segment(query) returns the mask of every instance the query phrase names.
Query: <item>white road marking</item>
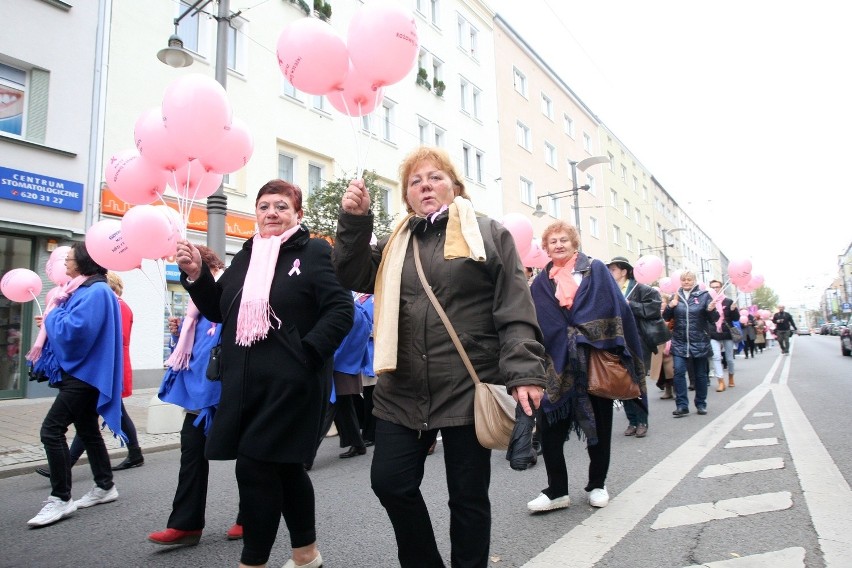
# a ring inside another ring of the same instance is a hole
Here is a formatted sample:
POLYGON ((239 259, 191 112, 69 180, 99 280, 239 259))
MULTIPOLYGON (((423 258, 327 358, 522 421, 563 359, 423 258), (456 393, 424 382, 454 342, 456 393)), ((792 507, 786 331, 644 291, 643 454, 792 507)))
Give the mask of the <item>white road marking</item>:
POLYGON ((775 414, 771 412, 756 412, 751 415, 754 417, 765 417, 772 416, 775 414))
POLYGON ((724 447, 725 449, 749 447, 777 445, 778 443, 778 438, 774 437, 769 438, 761 438, 741 440, 730 440, 724 447))
POLYGON ((826 566, 848 566, 852 557, 852 502, 852 490, 816 433, 787 385, 773 385, 772 390, 794 466, 799 479, 824 558, 826 566))
POLYGON ((743 430, 749 431, 774 428, 775 424, 773 423, 757 423, 753 424, 747 424, 743 426, 743 430))
POLYGON ((783 458, 774 457, 764 459, 752 460, 710 465, 704 468, 702 472, 698 474, 698 478, 706 478, 768 470, 785 468, 783 458))
POLYGON ((803 547, 792 547, 786 549, 720 561, 709 562, 701 565, 693 565, 685 568, 765 568, 768 566, 775 568, 798 568, 806 566, 804 562, 806 551, 803 547))
POLYGON ((660 514, 650 528, 655 530, 702 523, 716 520, 782 510, 792 507, 791 493, 786 491, 780 492, 761 494, 722 500, 712 503, 700 503, 668 508, 660 514))

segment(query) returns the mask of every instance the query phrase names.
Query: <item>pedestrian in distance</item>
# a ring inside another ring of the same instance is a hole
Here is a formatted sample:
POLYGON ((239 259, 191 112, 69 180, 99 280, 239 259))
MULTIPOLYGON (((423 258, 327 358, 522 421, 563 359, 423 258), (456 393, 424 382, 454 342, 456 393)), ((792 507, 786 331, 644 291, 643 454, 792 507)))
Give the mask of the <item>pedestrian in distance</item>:
POLYGON ((754 328, 755 330, 755 345, 761 354, 766 347, 767 325, 763 318, 758 314, 755 318, 754 328))
POLYGON ((735 387, 735 355, 736 347, 732 339, 730 328, 739 320, 740 316, 738 308, 731 299, 723 296, 719 298, 724 284, 718 280, 711 280, 709 286, 713 292, 713 298, 715 298, 715 307, 720 316, 715 323, 709 328, 711 341, 712 357, 717 385, 716 392, 724 392, 726 388, 722 360, 723 354, 727 365, 728 387, 735 387))
POLYGON ((210 321, 221 323, 221 370, 222 394, 204 452, 208 460, 235 460, 244 535, 240 566, 264 566, 269 559, 282 515, 289 531, 292 556, 285 566, 318 568, 323 562, 317 546, 314 490, 304 464, 312 459, 318 438, 324 402, 329 395, 326 378, 332 374, 332 355, 352 326, 353 309, 350 293, 339 284, 331 264, 331 246, 323 239, 310 237, 310 231, 300 224, 303 214, 301 189, 283 180, 273 180, 261 186, 256 198, 256 219, 259 232, 246 241, 217 282, 195 246, 185 240, 178 241, 176 259, 181 271, 181 282, 202 314, 210 321))
POLYGON ((782 354, 789 354, 789 343, 792 330, 798 330, 791 315, 785 311, 785 305, 778 305, 777 312, 773 314, 772 321, 775 327, 774 332, 781 350, 782 354))
POLYGON ((56 295, 47 307, 39 333, 46 336, 26 356, 33 364, 33 375, 46 377, 50 385, 59 391, 42 424, 40 435, 45 448, 50 473, 51 493, 43 509, 27 523, 34 528, 51 524, 71 514, 78 509, 115 501, 118 497, 106 447, 99 425, 99 414, 114 435, 125 441, 121 426, 121 395, 123 383, 122 319, 117 297, 107 284, 107 270, 96 263, 89 254, 83 242, 73 244, 65 260, 66 273, 71 279, 60 294, 56 295), (76 502, 71 497, 72 481, 70 452, 65 436, 68 427, 72 422, 85 448, 95 483, 94 487, 76 502))
POLYGON ((443 149, 423 146, 409 154, 400 165, 400 180, 408 213, 391 235, 370 246, 373 223, 369 193, 362 180, 351 181, 343 197, 334 249, 334 265, 343 284, 350 289, 375 294, 375 371, 379 378, 373 394, 376 428, 371 474, 372 489, 387 512, 395 533, 401 567, 431 568, 444 566, 421 489, 428 449, 441 433, 450 511, 451 565, 484 568, 489 565, 491 510, 489 497, 491 451, 479 445, 474 428, 474 384, 423 286, 429 286, 457 332, 482 382, 504 384, 529 417, 538 405, 545 382, 542 347, 530 294, 512 235, 498 221, 476 215, 457 170, 443 149), (417 274, 416 259, 421 260, 425 285, 417 274))
MULTIPOLYGON (((168 323, 173 339, 174 349, 166 362, 167 368, 158 393, 159 400, 182 407, 185 412, 180 439, 180 465, 177 485, 166 529, 149 534, 148 540, 161 545, 190 545, 199 543, 204 528, 209 471, 209 463, 204 454, 205 445, 221 396, 221 382, 208 380, 206 372, 211 349, 220 342, 221 325, 211 322, 200 313, 194 303, 190 301, 184 321, 170 316, 168 323)), ((207 266, 216 281, 223 273, 225 265, 212 249, 202 245, 196 245, 203 263, 207 266)), ((234 540, 242 538, 243 530, 239 514, 237 521, 227 532, 227 539, 234 540)))
POLYGON ((707 415, 708 359, 712 351, 708 326, 716 323, 719 317, 715 304, 708 293, 697 286, 695 274, 690 271, 683 271, 680 278, 681 285, 667 305, 663 314, 664 320, 674 320, 672 339, 672 350, 675 371, 674 382, 677 408, 673 412, 674 418, 689 415, 689 406, 686 375, 688 371, 693 378, 695 391, 694 402, 698 415, 707 415))
POLYGON ((752 360, 755 356, 756 341, 757 335, 755 327, 755 316, 750 313, 747 317, 747 322, 743 326, 744 352, 746 360, 751 356, 752 360))
MULTIPOLYGON (((613 400, 587 393, 589 361, 594 349, 605 350, 618 355, 621 363, 629 372, 632 381, 638 385, 641 394, 645 394, 645 370, 641 341, 633 314, 621 291, 604 263, 580 252, 579 234, 575 227, 561 220, 550 224, 542 234, 542 247, 551 260, 533 282, 531 290, 548 360, 548 381, 537 422, 541 432, 542 455, 547 472, 548 487, 526 505, 530 512, 538 513, 570 506, 567 469, 564 453, 564 443, 572 431, 586 440, 589 458, 588 479, 585 489, 591 507, 606 507, 610 498, 606 483, 610 463, 613 410, 613 400)), ((644 404, 640 397, 636 402, 641 408, 644 404)))

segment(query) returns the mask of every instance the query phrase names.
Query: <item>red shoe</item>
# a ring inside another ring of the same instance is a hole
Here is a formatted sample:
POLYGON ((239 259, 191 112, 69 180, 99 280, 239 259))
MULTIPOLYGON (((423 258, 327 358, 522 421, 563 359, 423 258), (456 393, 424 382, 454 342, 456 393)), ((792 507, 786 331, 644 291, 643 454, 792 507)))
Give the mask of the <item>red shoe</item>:
POLYGON ((151 533, 148 537, 149 541, 162 545, 196 545, 200 541, 202 530, 198 530, 186 531, 172 528, 168 528, 163 531, 151 533))
POLYGON ((243 538, 243 526, 239 524, 234 524, 227 532, 227 540, 238 540, 243 538))

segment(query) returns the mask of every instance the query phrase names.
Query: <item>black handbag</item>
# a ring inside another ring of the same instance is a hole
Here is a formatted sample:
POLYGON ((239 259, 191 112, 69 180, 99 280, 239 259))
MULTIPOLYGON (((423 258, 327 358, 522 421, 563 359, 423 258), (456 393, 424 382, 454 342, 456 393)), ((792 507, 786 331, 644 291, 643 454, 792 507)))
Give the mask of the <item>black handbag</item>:
POLYGON ((638 326, 640 335, 644 340, 646 344, 652 352, 656 352, 656 347, 661 344, 666 343, 671 337, 671 332, 662 317, 650 320, 644 319, 637 319, 638 326))
MULTIPOLYGON (((221 381, 222 375, 221 338, 221 333, 220 336, 219 341, 210 351, 209 358, 206 370, 206 378, 211 381, 221 381)), ((231 301, 221 324, 220 325, 224 326, 226 322, 235 301, 242 291, 242 287, 240 289, 231 301)))

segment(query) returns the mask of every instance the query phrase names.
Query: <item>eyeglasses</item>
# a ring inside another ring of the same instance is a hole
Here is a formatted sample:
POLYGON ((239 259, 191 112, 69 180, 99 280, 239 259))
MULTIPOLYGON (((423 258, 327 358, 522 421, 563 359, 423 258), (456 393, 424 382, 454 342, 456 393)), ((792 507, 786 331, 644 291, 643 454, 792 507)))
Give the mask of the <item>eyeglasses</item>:
POLYGON ((77 260, 73 257, 67 256, 65 260, 66 262, 71 261, 75 261, 77 260))

